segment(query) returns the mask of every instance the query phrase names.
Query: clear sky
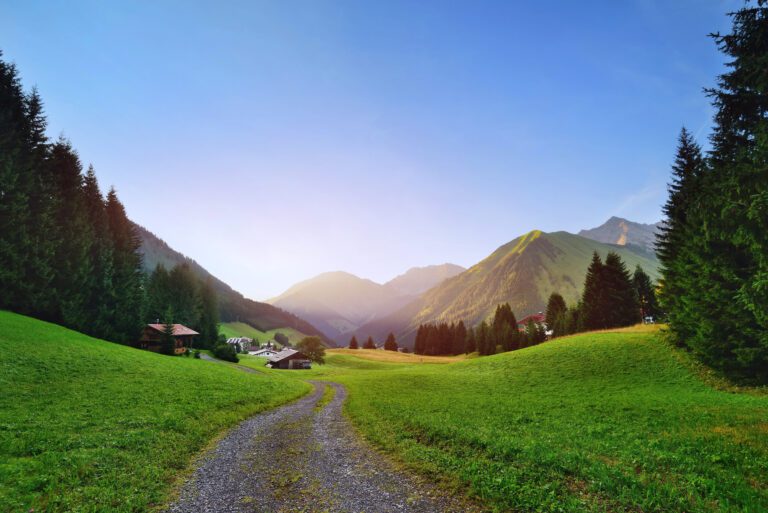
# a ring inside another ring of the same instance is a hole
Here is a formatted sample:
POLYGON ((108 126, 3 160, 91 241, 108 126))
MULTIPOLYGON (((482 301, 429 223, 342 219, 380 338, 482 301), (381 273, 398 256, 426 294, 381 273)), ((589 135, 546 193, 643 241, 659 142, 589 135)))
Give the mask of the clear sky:
POLYGON ((596 226, 614 214, 645 223, 659 220, 677 135, 684 124, 705 144, 713 112, 701 88, 713 85, 725 62, 706 34, 729 29, 726 13, 742 4, 739 0, 531 1, 212 1, 64 1, 0 0, 0 48, 19 68, 26 87, 37 85, 46 104, 52 137, 69 136, 84 162, 94 164, 103 188, 114 185, 132 218, 248 296, 259 300, 279 294, 291 284, 324 271, 343 270, 383 282, 413 266, 447 262, 470 266, 504 243, 531 229, 575 231, 596 226))

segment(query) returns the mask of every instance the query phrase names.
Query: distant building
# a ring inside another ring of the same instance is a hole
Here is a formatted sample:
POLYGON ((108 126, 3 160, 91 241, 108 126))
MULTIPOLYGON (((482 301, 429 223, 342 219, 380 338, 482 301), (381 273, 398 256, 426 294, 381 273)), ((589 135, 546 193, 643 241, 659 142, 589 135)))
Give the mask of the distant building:
POLYGON ((279 353, 276 349, 269 347, 265 347, 263 348, 251 348, 248 352, 249 355, 257 356, 262 357, 270 357, 274 356, 279 353))
MULTIPOLYGON (((146 325, 137 344, 137 347, 155 352, 160 352, 162 345, 162 338, 165 331, 165 325, 156 323, 146 325)), ((194 339, 199 333, 181 324, 173 324, 173 333, 175 341, 175 354, 182 354, 193 345, 194 339)))
POLYGON ((271 368, 284 369, 311 369, 311 361, 301 352, 291 349, 283 349, 282 351, 270 357, 267 366, 271 368))
POLYGON ((239 345, 240 351, 246 350, 251 347, 252 343, 253 343, 253 339, 246 337, 234 337, 226 340, 227 344, 234 346, 239 345))

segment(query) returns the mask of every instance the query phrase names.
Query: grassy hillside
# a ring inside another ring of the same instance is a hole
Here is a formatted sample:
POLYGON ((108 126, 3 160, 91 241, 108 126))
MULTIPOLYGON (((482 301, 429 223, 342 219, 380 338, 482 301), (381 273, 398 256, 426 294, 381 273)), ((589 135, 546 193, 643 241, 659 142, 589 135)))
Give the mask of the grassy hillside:
POLYGON ((598 251, 604 259, 609 250, 617 252, 625 262, 631 273, 639 263, 653 279, 658 279, 658 263, 653 255, 638 249, 602 243, 565 232, 547 233, 533 231, 500 247, 485 259, 464 272, 445 281, 402 309, 386 317, 377 320, 357 330, 358 338, 373 335, 378 341, 391 331, 397 335, 400 342, 411 344, 417 329, 421 323, 440 321, 455 322, 462 320, 470 325, 475 325, 490 317, 498 304, 509 302, 518 318, 545 309, 547 299, 552 292, 559 292, 569 304, 575 303, 579 298, 588 266, 593 252, 598 251))
POLYGON ((348 354, 333 354, 328 366, 307 372, 344 382, 351 391, 347 411, 366 436, 420 471, 447 478, 500 511, 584 511, 768 512, 768 395, 757 393, 731 393, 710 388, 693 373, 685 355, 661 342, 656 333, 627 330, 574 336, 516 352, 440 365, 403 365, 365 360, 348 354))
POLYGON ((279 328, 266 331, 261 331, 254 328, 248 324, 240 322, 230 322, 220 324, 220 333, 223 333, 227 338, 234 337, 246 337, 251 338, 260 343, 264 343, 270 340, 274 340, 275 334, 279 332, 287 336, 291 344, 295 344, 308 335, 292 328, 279 328))
POLYGON ((222 429, 252 414, 300 396, 310 388, 306 384, 277 375, 250 375, 223 365, 187 358, 162 356, 95 339, 57 326, 0 310, 0 490, 0 512, 55 511, 89 511, 140 512, 165 501, 175 479, 197 452, 222 429))

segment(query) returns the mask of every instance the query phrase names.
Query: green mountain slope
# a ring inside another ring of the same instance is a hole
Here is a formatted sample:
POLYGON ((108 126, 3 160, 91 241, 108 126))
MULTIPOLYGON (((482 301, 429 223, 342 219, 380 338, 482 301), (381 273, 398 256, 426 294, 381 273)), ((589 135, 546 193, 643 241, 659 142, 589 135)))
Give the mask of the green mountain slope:
POLYGON ((379 340, 392 330, 402 342, 410 344, 419 325, 426 322, 443 321, 451 322, 461 320, 470 325, 475 325, 492 315, 497 304, 509 302, 518 318, 544 310, 549 294, 559 292, 569 304, 578 300, 592 253, 597 250, 604 258, 608 251, 615 251, 623 258, 631 272, 639 263, 653 279, 658 279, 658 263, 653 254, 634 246, 621 246, 599 242, 565 232, 546 233, 536 230, 515 239, 499 248, 485 259, 462 273, 446 280, 397 312, 368 324, 356 331, 361 336, 373 335, 379 340))
POLYGON ((143 264, 147 272, 152 272, 158 264, 162 264, 169 269, 179 264, 187 263, 195 274, 203 280, 210 280, 217 294, 219 302, 220 317, 222 322, 233 322, 242 321, 247 323, 261 331, 267 331, 279 328, 291 328, 309 335, 317 335, 329 342, 326 336, 310 323, 294 314, 269 304, 248 299, 225 283, 212 275, 195 261, 172 249, 168 244, 148 230, 139 225, 134 224, 141 241, 141 246, 140 250, 143 256, 143 264))
POLYGON ((309 390, 309 385, 277 375, 248 374, 224 365, 191 358, 164 356, 96 339, 52 324, 0 310, 0 512, 52 511, 127 512, 150 511, 168 497, 175 480, 195 454, 222 430, 255 413, 298 397, 309 390))

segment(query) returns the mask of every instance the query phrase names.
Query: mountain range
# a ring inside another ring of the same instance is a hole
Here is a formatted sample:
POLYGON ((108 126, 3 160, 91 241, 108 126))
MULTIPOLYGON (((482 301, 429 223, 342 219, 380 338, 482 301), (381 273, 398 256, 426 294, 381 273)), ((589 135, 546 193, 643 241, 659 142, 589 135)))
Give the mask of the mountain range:
POLYGON ((318 335, 326 341, 330 342, 323 332, 305 320, 294 314, 267 303, 254 301, 245 297, 225 283, 214 276, 192 259, 171 248, 167 243, 145 228, 134 223, 135 230, 140 240, 141 245, 139 250, 143 257, 143 265, 146 272, 151 273, 159 263, 169 269, 177 265, 185 263, 189 265, 194 274, 203 280, 209 280, 217 294, 221 321, 226 322, 242 321, 261 331, 267 331, 278 328, 292 328, 308 335, 318 335))
POLYGON ((384 284, 380 284, 342 271, 324 273, 293 286, 280 295, 266 302, 291 312, 307 320, 329 337, 338 340, 341 335, 354 331, 363 325, 397 310, 414 300, 421 294, 448 278, 456 275, 466 269, 453 264, 444 264, 424 267, 416 267, 384 284))
POLYGON ((575 234, 564 232, 546 233, 534 230, 503 245, 482 261, 467 269, 451 264, 413 269, 383 285, 343 272, 325 273, 295 285, 279 296, 267 301, 307 320, 336 342, 344 345, 353 334, 361 338, 372 336, 380 342, 392 331, 405 346, 411 344, 420 323, 461 320, 473 326, 491 316, 497 304, 509 302, 518 317, 542 311, 551 292, 559 292, 570 305, 578 301, 591 256, 596 251, 603 257, 610 251, 616 251, 625 262, 630 273, 638 264, 655 280, 659 278, 658 263, 652 246, 660 223, 644 225, 613 216, 601 226, 575 234))

